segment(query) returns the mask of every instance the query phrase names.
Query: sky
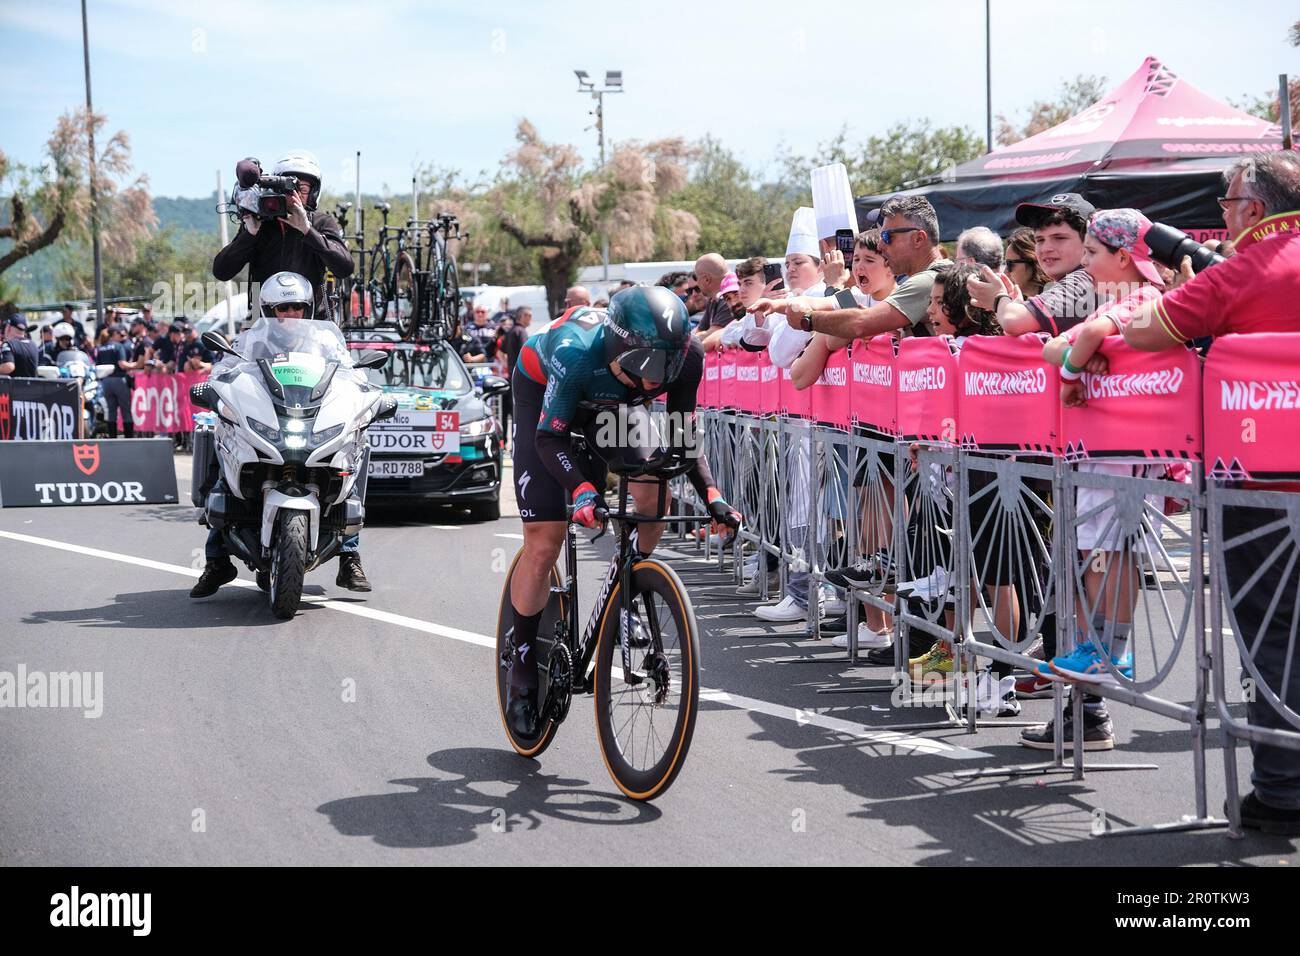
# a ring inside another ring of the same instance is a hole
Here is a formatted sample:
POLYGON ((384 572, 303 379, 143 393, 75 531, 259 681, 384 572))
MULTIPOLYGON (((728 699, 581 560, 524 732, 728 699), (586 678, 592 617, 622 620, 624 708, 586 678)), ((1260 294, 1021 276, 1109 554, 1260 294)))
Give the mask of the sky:
MULTIPOLYGON (((780 144, 806 153, 846 124, 852 136, 864 138, 898 121, 922 119, 985 131, 984 4, 976 0, 915 0, 909 3, 648 2, 457 2, 297 0, 88 0, 93 101, 112 129, 129 133, 136 172, 147 173, 154 196, 211 196, 219 169, 228 191, 236 160, 251 154, 267 165, 296 147, 316 153, 329 191, 352 191, 358 149, 363 191, 406 190, 418 163, 490 173, 513 144, 516 123, 526 116, 547 140, 573 143, 594 163, 598 154, 589 96, 577 94, 576 68, 600 78, 607 69, 622 69, 626 92, 605 97, 607 141, 712 135, 755 167, 771 163, 780 144)), ((1182 1, 1174 6, 1118 0, 992 0, 992 107, 1014 119, 1079 73, 1106 75, 1113 88, 1153 53, 1188 82, 1221 100, 1275 89, 1279 72, 1300 73, 1300 50, 1287 43, 1287 29, 1300 15, 1294 0, 1182 1)), ((14 161, 36 163, 60 113, 85 104, 80 6, 75 0, 0 0, 0 148, 14 161)))

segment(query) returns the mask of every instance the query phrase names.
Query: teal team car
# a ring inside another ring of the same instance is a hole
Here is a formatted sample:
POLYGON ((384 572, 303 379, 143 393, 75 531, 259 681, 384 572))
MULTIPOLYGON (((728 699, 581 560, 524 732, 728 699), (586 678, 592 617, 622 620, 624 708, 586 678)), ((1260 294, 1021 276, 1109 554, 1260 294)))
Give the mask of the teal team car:
POLYGON ((485 521, 499 518, 504 434, 489 399, 508 390, 508 381, 491 375, 476 386, 453 348, 443 342, 413 343, 400 341, 395 334, 379 331, 351 332, 347 343, 355 358, 370 350, 386 350, 391 356, 384 368, 367 370, 365 375, 399 403, 393 419, 370 426, 368 435, 371 451, 365 500, 367 504, 448 504, 468 508, 473 516, 485 521))

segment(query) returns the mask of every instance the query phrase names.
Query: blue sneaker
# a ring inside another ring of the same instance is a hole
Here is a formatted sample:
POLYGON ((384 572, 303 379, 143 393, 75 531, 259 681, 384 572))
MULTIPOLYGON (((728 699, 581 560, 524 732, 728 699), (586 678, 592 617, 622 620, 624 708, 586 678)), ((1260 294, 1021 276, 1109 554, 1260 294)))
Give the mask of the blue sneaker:
MULTIPOLYGON (((1118 684, 1113 674, 1106 668, 1102 658, 1102 653, 1092 641, 1086 641, 1079 644, 1070 655, 1056 657, 1050 663, 1051 669, 1060 676, 1077 680, 1110 684, 1118 684)), ((1132 680, 1132 653, 1125 655, 1122 660, 1112 658, 1112 666, 1127 680, 1132 680)))

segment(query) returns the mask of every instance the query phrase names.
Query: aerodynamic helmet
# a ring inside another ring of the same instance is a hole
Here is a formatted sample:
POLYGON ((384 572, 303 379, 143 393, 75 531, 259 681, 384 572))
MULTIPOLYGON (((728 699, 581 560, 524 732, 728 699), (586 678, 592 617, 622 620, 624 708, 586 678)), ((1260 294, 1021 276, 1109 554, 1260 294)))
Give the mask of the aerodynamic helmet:
POLYGON ((674 381, 681 373, 690 343, 690 330, 687 310, 681 299, 668 288, 636 286, 619 292, 611 298, 604 322, 605 357, 607 363, 617 359, 623 371, 648 381, 666 383, 674 381))

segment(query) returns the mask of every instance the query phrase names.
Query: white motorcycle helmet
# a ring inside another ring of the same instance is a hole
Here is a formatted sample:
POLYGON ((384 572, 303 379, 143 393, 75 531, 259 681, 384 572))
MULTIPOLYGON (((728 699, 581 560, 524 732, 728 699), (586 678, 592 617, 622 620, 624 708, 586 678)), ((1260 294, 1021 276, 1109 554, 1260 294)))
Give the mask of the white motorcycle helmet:
POLYGON ((285 304, 301 304, 304 309, 303 319, 312 319, 314 310, 314 294, 310 282, 297 273, 283 271, 272 275, 263 282, 259 294, 259 311, 262 316, 276 318, 275 306, 285 304))
POLYGON ((75 333, 71 324, 66 322, 59 322, 54 325, 52 329, 52 335, 56 343, 59 338, 66 337, 71 339, 75 339, 75 333))
POLYGON ((272 171, 273 176, 295 176, 307 178, 312 186, 305 206, 310 211, 315 211, 322 184, 320 167, 313 154, 303 150, 294 150, 276 162, 272 171))

